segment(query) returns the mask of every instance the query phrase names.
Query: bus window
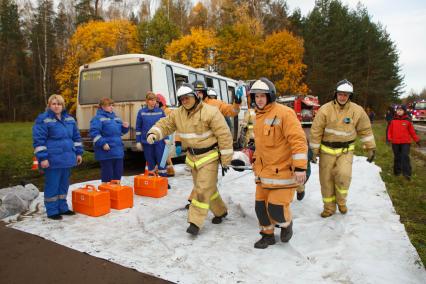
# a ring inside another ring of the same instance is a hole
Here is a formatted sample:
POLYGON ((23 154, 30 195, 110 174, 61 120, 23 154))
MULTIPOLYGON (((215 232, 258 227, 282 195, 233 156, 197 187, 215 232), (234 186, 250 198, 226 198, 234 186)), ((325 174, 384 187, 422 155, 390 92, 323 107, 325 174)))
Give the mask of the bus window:
POLYGON ((215 78, 213 80, 213 87, 217 93, 218 95, 218 99, 223 100, 221 95, 220 90, 219 80, 215 78))
POLYGON ((150 64, 138 64, 136 65, 119 66, 113 68, 112 93, 112 99, 117 102, 121 102, 143 100, 145 99, 145 96, 148 91, 152 90, 151 81, 150 64))
POLYGON ((190 72, 189 75, 189 83, 193 84, 196 80, 197 80, 196 75, 195 73, 190 72))
POLYGON ((232 98, 232 102, 234 102, 235 98, 235 88, 231 86, 228 86, 228 97, 231 98, 232 98))
POLYGON ((168 88, 169 93, 170 103, 172 105, 176 105, 176 101, 174 85, 173 72, 171 66, 166 66, 166 72, 168 88))
POLYGON ((206 86, 211 88, 215 87, 213 85, 213 79, 210 77, 206 77, 206 86))
POLYGON ((111 98, 111 88, 110 90, 111 82, 111 78, 112 68, 106 68, 102 69, 89 70, 81 72, 80 78, 79 95, 79 102, 81 105, 88 104, 98 104, 101 98, 106 97, 111 98))
POLYGON ((175 73, 175 82, 176 90, 180 88, 180 87, 183 83, 188 82, 188 77, 184 75, 178 74, 175 73))
POLYGON ((197 80, 200 81, 205 82, 205 76, 200 74, 197 74, 197 80))
POLYGON ((230 101, 228 97, 227 88, 227 86, 226 81, 222 80, 220 80, 220 88, 222 95, 222 99, 225 103, 229 103, 230 101))

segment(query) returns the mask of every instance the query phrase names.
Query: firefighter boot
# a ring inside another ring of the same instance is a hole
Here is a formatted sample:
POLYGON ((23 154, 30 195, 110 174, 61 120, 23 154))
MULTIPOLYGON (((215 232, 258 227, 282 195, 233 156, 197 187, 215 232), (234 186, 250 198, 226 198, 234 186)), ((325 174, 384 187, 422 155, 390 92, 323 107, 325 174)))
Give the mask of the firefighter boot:
POLYGON ((175 175, 175 171, 173 165, 168 165, 167 168, 167 173, 168 177, 174 177, 175 175))
POLYGON ((292 220, 288 227, 284 228, 283 226, 281 229, 280 238, 282 242, 287 242, 292 238, 293 232, 292 227, 293 223, 292 220))
POLYGON ((338 205, 338 210, 339 210, 341 214, 346 214, 348 210, 347 206, 344 204, 342 205, 338 205))
POLYGON ((221 220, 226 217, 228 213, 226 212, 221 216, 216 216, 212 219, 212 223, 215 224, 219 224, 223 221, 221 220))
POLYGON ((321 217, 326 218, 331 216, 335 213, 327 209, 324 209, 322 213, 321 212, 321 217))
POLYGON ((305 192, 303 191, 301 192, 297 192, 297 200, 301 201, 304 197, 305 196, 305 192))
POLYGON ((195 236, 198 234, 200 229, 199 228, 199 227, 192 223, 190 223, 190 224, 186 231, 188 233, 195 236))
POLYGON ((274 233, 270 234, 262 233, 261 231, 262 238, 255 243, 254 246, 256 248, 260 249, 264 249, 268 247, 269 245, 273 245, 276 243, 274 233))

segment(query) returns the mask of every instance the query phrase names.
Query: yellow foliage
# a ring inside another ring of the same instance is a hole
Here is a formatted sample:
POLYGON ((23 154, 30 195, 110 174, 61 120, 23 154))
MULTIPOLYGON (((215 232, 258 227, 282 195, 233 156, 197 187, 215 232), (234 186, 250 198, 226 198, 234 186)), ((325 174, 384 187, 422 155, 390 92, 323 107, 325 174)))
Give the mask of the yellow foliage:
POLYGON ((114 21, 108 22, 93 21, 79 26, 71 38, 67 49, 65 65, 59 67, 56 72, 55 77, 59 85, 60 94, 63 95, 71 112, 75 112, 75 104, 77 95, 79 66, 96 61, 102 58, 115 55, 131 53, 140 53, 141 49, 138 41, 137 30, 136 26, 131 22, 124 20, 118 20, 114 21))
POLYGON ((166 48, 166 53, 165 58, 196 68, 204 68, 213 65, 217 51, 217 40, 213 31, 200 28, 192 28, 190 34, 182 37, 177 40, 173 40, 166 48))
POLYGON ((302 94, 306 94, 308 90, 307 86, 302 81, 306 65, 302 62, 304 53, 303 40, 300 38, 293 35, 285 30, 274 33, 266 37, 264 44, 265 59, 267 63, 263 72, 265 77, 267 77, 274 82, 278 93, 282 94, 287 93, 293 94, 297 93, 302 94))

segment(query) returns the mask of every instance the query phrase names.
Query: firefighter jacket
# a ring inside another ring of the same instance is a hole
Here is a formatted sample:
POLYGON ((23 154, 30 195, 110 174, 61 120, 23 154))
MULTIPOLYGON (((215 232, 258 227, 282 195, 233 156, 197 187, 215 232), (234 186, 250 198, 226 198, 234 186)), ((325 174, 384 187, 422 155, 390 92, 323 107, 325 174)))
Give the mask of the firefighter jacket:
POLYGON ((388 131, 388 140, 393 144, 411 144, 411 137, 416 143, 420 140, 416 134, 412 123, 407 114, 402 116, 395 116, 391 122, 388 131))
POLYGON ((120 137, 125 134, 129 131, 129 128, 123 127, 121 118, 116 116, 114 112, 107 112, 102 109, 98 109, 96 116, 91 119, 89 136, 93 139, 94 145, 95 156, 96 160, 120 159, 124 157, 124 150, 123 143, 120 137), (105 144, 109 144, 110 150, 106 151, 102 148, 105 144))
POLYGON ((207 97, 205 97, 203 101, 205 103, 212 106, 216 106, 225 117, 232 117, 237 116, 240 110, 240 105, 234 102, 233 104, 228 104, 220 100, 214 99, 207 97))
POLYGON ((148 107, 144 107, 139 110, 139 111, 137 115, 136 124, 136 142, 139 143, 143 143, 147 144, 146 138, 147 136, 148 130, 159 120, 164 117, 165 117, 165 114, 163 110, 157 107, 152 108, 154 109, 149 109, 148 107))
POLYGON ((254 133, 253 131, 255 122, 256 114, 254 109, 250 108, 245 112, 244 117, 244 119, 241 126, 243 127, 247 127, 247 133, 246 135, 247 139, 254 139, 254 133))
POLYGON ((156 134, 156 138, 160 140, 175 131, 181 140, 183 149, 187 149, 186 163, 193 168, 199 168, 213 161, 220 159, 223 166, 229 166, 233 153, 233 140, 229 129, 223 117, 217 108, 201 102, 193 110, 188 111, 182 106, 175 110, 168 116, 159 121, 150 129, 148 133, 156 134))
POLYGON ((32 130, 33 140, 34 152, 39 162, 46 160, 49 160, 49 168, 53 169, 60 168, 69 168, 75 166, 77 162, 76 155, 83 155, 83 149, 79 131, 77 127, 75 119, 64 111, 62 112, 60 121, 58 120, 54 112, 48 109, 47 111, 39 115, 36 120, 32 130))
POLYGON ((315 117, 311 128, 310 141, 309 145, 314 153, 318 154, 320 150, 323 152, 334 155, 340 154, 345 151, 353 151, 355 147, 354 142, 358 134, 365 149, 376 149, 375 141, 370 121, 368 116, 361 106, 349 101, 342 107, 334 100, 327 103, 321 107, 315 117))
POLYGON ((270 189, 277 189, 288 188, 297 186, 294 176, 294 170, 306 170, 307 166, 307 154, 308 150, 306 136, 296 115, 292 109, 274 102, 266 105, 262 110, 256 108, 256 123, 254 126, 254 132, 256 149, 254 155, 254 170, 256 183, 261 183, 263 188, 270 189))

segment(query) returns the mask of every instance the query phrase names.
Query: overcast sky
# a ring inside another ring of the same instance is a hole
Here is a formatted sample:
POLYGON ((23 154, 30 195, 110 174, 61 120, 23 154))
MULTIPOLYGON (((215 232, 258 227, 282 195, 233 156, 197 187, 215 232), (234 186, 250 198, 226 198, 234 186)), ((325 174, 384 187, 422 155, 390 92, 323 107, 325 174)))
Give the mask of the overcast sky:
MULTIPOLYGON (((387 0, 365 0, 361 1, 355 0, 341 0, 342 3, 346 4, 351 8, 356 8, 357 3, 360 2, 366 7, 374 22, 380 22, 385 28, 390 35, 400 54, 400 64, 404 78, 405 87, 403 96, 407 96, 411 89, 418 93, 426 86, 426 0, 395 0, 391 1, 387 0)), ((313 9, 315 0, 287 0, 290 12, 299 7, 304 16, 313 9)))

